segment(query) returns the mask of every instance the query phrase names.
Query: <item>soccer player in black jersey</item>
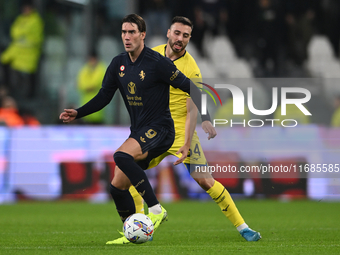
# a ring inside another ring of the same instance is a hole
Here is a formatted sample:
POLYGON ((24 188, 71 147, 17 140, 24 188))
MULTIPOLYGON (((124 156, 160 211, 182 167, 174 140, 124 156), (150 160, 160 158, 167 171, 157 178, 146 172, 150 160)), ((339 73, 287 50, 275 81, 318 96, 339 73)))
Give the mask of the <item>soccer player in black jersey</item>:
MULTIPOLYGON (((129 113, 131 122, 130 128, 131 132, 129 138, 114 152, 114 158, 116 165, 115 174, 110 186, 110 192, 122 221, 135 211, 135 205, 128 188, 132 184, 142 196, 148 206, 149 216, 154 224, 156 230, 162 222, 167 219, 167 212, 159 203, 143 169, 147 169, 150 161, 168 150, 174 141, 175 131, 169 108, 169 85, 178 88, 190 94, 198 109, 201 110, 201 92, 187 77, 183 75, 169 59, 152 50, 144 45, 144 41, 146 34, 146 26, 144 20, 136 14, 129 14, 122 21, 122 39, 126 52, 115 57, 110 64, 104 77, 102 86, 97 95, 86 104, 77 109, 66 109, 60 115, 60 119, 67 123, 100 110, 110 102, 117 89, 119 89, 129 113)), ((216 136, 216 132, 210 121, 209 114, 201 116, 206 125, 202 125, 205 132, 209 134, 209 139, 216 136)), ((187 155, 183 155, 181 159, 183 161, 187 155)))

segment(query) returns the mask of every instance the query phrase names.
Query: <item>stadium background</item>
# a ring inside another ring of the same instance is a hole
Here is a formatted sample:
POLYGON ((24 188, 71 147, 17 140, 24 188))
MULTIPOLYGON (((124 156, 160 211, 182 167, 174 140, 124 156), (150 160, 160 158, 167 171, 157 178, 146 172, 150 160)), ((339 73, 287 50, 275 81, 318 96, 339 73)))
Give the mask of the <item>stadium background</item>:
MULTIPOLYGON (((85 0, 72 1, 56 0, 34 0, 45 22, 45 34, 43 52, 39 70, 39 96, 34 100, 22 100, 18 102, 19 106, 29 107, 43 125, 37 128, 13 128, 1 127, 0 203, 12 202, 22 199, 52 200, 57 199, 87 199, 93 201, 108 201, 107 188, 113 170, 112 153, 127 135, 129 119, 121 98, 116 96, 106 111, 106 125, 102 127, 92 127, 76 125, 64 126, 58 119, 60 111, 66 107, 79 105, 78 91, 75 84, 78 71, 85 62, 89 50, 94 48, 98 51, 100 58, 108 64, 112 58, 123 50, 120 40, 120 19, 129 13, 140 13, 147 21, 147 45, 151 47, 166 42, 165 32, 173 15, 185 15, 195 21, 193 37, 187 49, 197 61, 204 79, 211 79, 209 83, 237 83, 245 91, 249 85, 258 89, 256 102, 267 104, 271 88, 289 86, 307 88, 312 94, 312 99, 306 106, 312 113, 309 123, 289 130, 280 127, 255 129, 249 128, 219 128, 219 138, 208 142, 199 127, 197 128, 208 159, 212 163, 240 165, 282 164, 286 165, 311 163, 339 164, 340 144, 337 139, 339 132, 337 128, 330 125, 332 115, 334 111, 333 103, 340 91, 338 83, 340 74, 339 54, 340 8, 336 0, 304 1, 286 1, 272 0, 270 7, 260 8, 259 3, 266 5, 266 1, 245 0, 241 1, 157 1, 164 4, 157 5, 151 1, 117 0, 113 1, 85 0), (296 25, 294 29, 289 25, 289 14, 304 18, 301 27, 296 25), (200 26, 200 17, 204 25, 200 26), (301 38, 295 34, 306 36, 301 38)), ((311 173, 280 178, 269 175, 228 175, 216 176, 230 191, 234 197, 251 197, 255 198, 272 197, 285 199, 304 198, 319 200, 338 200, 340 196, 340 185, 339 172, 328 175, 311 173)), ((206 195, 188 175, 184 168, 171 166, 172 159, 168 158, 157 168, 147 172, 159 197, 168 201, 184 198, 207 199, 206 195)), ((9 27, 20 11, 20 0, 12 1, 0 0, 0 46, 2 51, 9 42, 9 27)), ((210 100, 209 110, 214 114, 216 109, 210 100)))

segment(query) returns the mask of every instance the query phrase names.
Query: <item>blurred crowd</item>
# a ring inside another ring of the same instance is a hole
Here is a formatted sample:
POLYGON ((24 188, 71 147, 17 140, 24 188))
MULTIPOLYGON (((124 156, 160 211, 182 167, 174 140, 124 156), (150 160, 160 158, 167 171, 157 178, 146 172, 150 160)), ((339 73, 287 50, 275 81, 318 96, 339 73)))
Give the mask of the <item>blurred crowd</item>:
POLYGON ((339 58, 340 22, 340 1, 336 0, 239 0, 191 0, 181 1, 159 0, 148 0, 140 2, 140 11, 149 22, 149 36, 155 33, 164 34, 168 25, 163 22, 155 22, 155 20, 162 20, 162 17, 171 17, 175 15, 183 15, 189 17, 194 23, 194 30, 191 40, 196 46, 202 56, 208 57, 203 46, 204 37, 208 32, 211 36, 222 35, 227 35, 233 44, 238 56, 248 60, 255 59, 259 67, 255 70, 255 77, 281 77, 286 75, 285 65, 287 61, 300 68, 308 57, 307 52, 308 44, 314 34, 324 34, 329 38, 335 54, 339 58))
MULTIPOLYGON (((206 59, 210 57, 203 46, 205 36, 209 35, 211 41, 215 36, 226 35, 232 43, 238 56, 252 63, 254 77, 289 77, 289 69, 303 69, 304 64, 308 57, 308 45, 313 35, 320 34, 328 38, 333 50, 335 59, 339 59, 340 55, 339 45, 340 39, 340 0, 142 0, 92 0, 90 12, 92 30, 90 34, 93 39, 92 46, 100 36, 107 35, 115 37, 120 41, 120 21, 128 13, 132 11, 140 14, 147 21, 147 39, 156 36, 163 36, 165 41, 166 32, 173 16, 182 15, 191 19, 195 23, 191 41, 196 47, 201 57, 206 59)), ((2 105, 9 97, 17 103, 24 112, 33 112, 25 107, 33 100, 37 102, 44 96, 36 92, 40 90, 38 78, 41 60, 44 55, 43 48, 45 38, 51 36, 62 36, 74 33, 86 33, 86 26, 77 25, 71 26, 77 15, 87 11, 83 6, 63 0, 16 0, 10 1, 0 0, 0 52, 1 56, 0 83, 1 90, 7 92, 0 94, 2 105)), ((88 48, 82 70, 73 78, 82 101, 93 94, 93 90, 98 88, 103 71, 103 65, 98 58, 93 46, 88 48), (97 73, 95 85, 87 85, 83 82, 90 79, 79 77, 89 75, 92 71, 97 73)), ((100 114, 95 119, 86 121, 95 124, 102 124, 104 116, 100 114)))

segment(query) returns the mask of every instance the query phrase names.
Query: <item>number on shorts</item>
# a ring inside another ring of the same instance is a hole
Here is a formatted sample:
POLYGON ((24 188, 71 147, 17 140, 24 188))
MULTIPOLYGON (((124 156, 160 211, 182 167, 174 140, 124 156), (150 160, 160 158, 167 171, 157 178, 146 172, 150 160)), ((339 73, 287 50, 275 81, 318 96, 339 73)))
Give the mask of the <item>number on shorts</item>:
POLYGON ((200 153, 201 155, 200 150, 198 144, 196 144, 194 149, 194 153, 199 154, 197 155, 201 156, 200 153))

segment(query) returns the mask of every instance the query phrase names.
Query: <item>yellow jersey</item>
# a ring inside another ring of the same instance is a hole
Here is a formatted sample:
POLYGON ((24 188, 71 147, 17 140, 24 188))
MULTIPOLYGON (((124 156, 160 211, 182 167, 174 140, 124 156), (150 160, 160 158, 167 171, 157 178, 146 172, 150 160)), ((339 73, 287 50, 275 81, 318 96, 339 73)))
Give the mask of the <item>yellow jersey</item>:
MULTIPOLYGON (((169 105, 172 117, 174 121, 175 127, 176 132, 181 131, 185 131, 185 125, 187 113, 186 103, 186 99, 191 97, 190 95, 183 91, 179 89, 174 88, 170 85, 170 98, 169 105)), ((193 57, 186 51, 184 55, 173 62, 176 66, 182 73, 193 81, 199 88, 203 86, 197 82, 202 82, 202 76, 200 70, 195 61, 193 57)), ((151 49, 156 51, 165 57, 166 44, 162 44, 151 49)))
MULTIPOLYGON (((175 156, 179 158, 181 155, 175 153, 185 144, 185 126, 187 114, 187 108, 186 104, 187 98, 190 98, 190 95, 186 93, 179 89, 174 88, 170 85, 170 94, 169 105, 172 117, 174 121, 175 129, 175 140, 171 148, 166 152, 151 161, 148 168, 151 168, 156 166, 162 161, 164 157, 171 155, 175 156)), ((202 78, 200 70, 197 65, 193 57, 186 51, 183 56, 177 59, 173 62, 180 71, 194 82, 199 88, 203 86, 197 82, 202 82, 202 78)), ((191 165, 190 172, 194 170, 196 165, 200 166, 207 165, 206 159, 203 151, 196 131, 195 131, 192 138, 191 142, 190 151, 190 156, 186 158, 183 162, 191 165)), ((156 51, 165 56, 166 43, 153 48, 156 51)))

